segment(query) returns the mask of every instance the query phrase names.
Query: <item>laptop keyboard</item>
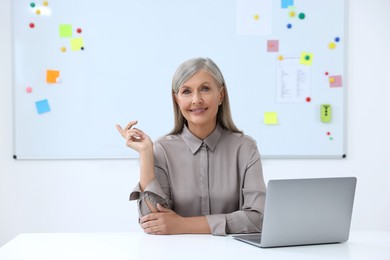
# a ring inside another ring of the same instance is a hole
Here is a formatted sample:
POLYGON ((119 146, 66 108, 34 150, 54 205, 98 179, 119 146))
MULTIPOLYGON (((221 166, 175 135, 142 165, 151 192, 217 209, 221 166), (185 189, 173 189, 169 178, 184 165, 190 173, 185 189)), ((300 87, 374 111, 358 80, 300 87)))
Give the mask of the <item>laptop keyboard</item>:
POLYGON ((254 235, 242 235, 236 236, 240 238, 254 243, 258 243, 258 245, 261 241, 261 234, 258 234, 254 235))

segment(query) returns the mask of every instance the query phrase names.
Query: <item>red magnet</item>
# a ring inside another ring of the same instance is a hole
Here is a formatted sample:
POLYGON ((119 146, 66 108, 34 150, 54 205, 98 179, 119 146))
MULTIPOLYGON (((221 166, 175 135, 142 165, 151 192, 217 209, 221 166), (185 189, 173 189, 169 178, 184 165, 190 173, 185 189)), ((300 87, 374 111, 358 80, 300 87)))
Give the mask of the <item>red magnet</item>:
POLYGON ((35 24, 34 23, 30 23, 29 26, 30 28, 34 28, 35 26, 35 24))
POLYGON ((80 28, 78 28, 77 31, 77 33, 80 33, 78 34, 82 33, 82 29, 80 28))
POLYGON ((306 100, 306 102, 311 102, 311 98, 309 97, 307 97, 306 100))

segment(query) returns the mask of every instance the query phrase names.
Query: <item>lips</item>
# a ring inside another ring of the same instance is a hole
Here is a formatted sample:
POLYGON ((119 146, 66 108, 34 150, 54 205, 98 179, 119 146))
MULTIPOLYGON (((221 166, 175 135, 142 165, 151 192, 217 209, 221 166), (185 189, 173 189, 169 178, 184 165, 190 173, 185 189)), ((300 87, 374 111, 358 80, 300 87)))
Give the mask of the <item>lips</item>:
POLYGON ((207 110, 207 108, 196 108, 188 110, 193 113, 201 113, 207 110))

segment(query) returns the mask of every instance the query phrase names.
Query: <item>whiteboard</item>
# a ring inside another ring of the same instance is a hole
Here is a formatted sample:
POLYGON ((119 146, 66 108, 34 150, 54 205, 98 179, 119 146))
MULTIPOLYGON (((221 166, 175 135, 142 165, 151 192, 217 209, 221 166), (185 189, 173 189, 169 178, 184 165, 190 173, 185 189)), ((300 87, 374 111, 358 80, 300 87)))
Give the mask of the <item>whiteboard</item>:
POLYGON ((338 0, 321 1, 299 0, 170 0, 166 1, 154 0, 135 1, 131 0, 98 1, 86 0, 48 1, 14 0, 12 8, 13 21, 14 127, 14 159, 137 158, 137 153, 126 147, 124 141, 115 128, 116 122, 124 126, 131 120, 139 120, 138 126, 154 140, 168 133, 173 127, 173 107, 171 97, 171 78, 178 65, 193 57, 210 57, 218 64, 226 79, 234 121, 237 126, 256 140, 263 158, 344 158, 346 153, 346 2, 338 0), (325 112, 323 105, 331 105, 325 112))

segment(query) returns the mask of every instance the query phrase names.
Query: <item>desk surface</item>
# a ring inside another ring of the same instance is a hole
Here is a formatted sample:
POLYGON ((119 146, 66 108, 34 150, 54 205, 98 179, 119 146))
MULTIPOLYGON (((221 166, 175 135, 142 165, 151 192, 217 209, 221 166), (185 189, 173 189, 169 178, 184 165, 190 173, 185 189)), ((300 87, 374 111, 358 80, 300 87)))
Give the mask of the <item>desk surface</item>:
POLYGON ((231 236, 221 237, 206 235, 191 235, 157 236, 140 233, 65 233, 21 234, 0 248, 0 260, 34 260, 91 259, 95 260, 104 259, 116 260, 159 259, 181 260, 200 259, 239 259, 245 257, 245 260, 258 259, 298 259, 303 260, 308 259, 312 260, 331 259, 361 259, 390 260, 390 232, 351 232, 349 242, 338 244, 318 245, 262 249, 234 240, 231 236))

